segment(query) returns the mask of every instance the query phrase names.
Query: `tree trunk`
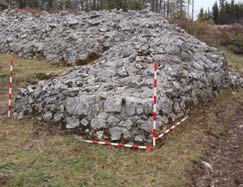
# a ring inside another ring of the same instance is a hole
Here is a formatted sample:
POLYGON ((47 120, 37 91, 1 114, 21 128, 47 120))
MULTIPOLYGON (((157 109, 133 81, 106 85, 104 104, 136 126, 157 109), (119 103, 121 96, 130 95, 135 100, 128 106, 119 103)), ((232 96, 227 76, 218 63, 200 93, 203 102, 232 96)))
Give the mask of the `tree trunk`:
POLYGON ((162 11, 162 6, 163 0, 160 0, 159 5, 159 10, 160 14, 162 12, 161 9, 162 11))
POLYGON ((171 1, 167 0, 167 19, 169 19, 170 9, 170 2, 171 1))
POLYGON ((194 0, 192 0, 192 23, 194 20, 194 0))
POLYGON ((190 18, 190 0, 187 0, 187 16, 189 20, 190 18))
POLYGON ((166 17, 166 0, 164 0, 164 4, 163 8, 164 10, 163 9, 164 17, 166 17))

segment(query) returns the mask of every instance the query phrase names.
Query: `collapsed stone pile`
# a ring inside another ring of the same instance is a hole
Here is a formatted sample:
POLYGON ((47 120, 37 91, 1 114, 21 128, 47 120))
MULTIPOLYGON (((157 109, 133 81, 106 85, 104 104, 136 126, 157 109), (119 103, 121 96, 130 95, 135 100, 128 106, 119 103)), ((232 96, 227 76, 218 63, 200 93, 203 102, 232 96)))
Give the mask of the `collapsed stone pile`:
POLYGON ((58 15, 54 15, 43 12, 42 14, 34 16, 27 14, 18 14, 14 12, 5 11, 0 18, 0 53, 8 53, 15 54, 27 58, 43 58, 52 63, 63 63, 69 65, 81 65, 86 64, 93 60, 98 58, 105 51, 118 44, 128 40, 132 37, 140 34, 145 35, 150 35, 151 28, 155 28, 159 29, 158 24, 162 24, 166 27, 169 24, 163 18, 152 23, 148 22, 146 16, 149 15, 142 12, 129 11, 128 13, 112 10, 114 11, 84 12, 76 16, 62 12, 58 15), (134 15, 137 18, 134 20, 134 15))
POLYGON ((16 100, 16 112, 20 118, 24 115, 31 115, 52 125, 60 125, 64 128, 77 130, 85 136, 98 139, 108 139, 115 141, 145 143, 151 142, 153 99, 153 61, 159 62, 158 81, 158 129, 164 128, 164 124, 182 117, 190 105, 195 104, 202 100, 206 100, 223 91, 229 86, 227 67, 225 56, 187 33, 183 30, 174 25, 170 25, 162 16, 144 10, 139 12, 131 11, 126 13, 119 11, 90 12, 76 16, 68 15, 42 15, 34 17, 28 15, 22 16, 18 15, 2 17, 0 23, 4 28, 0 33, 5 37, 1 38, 0 47, 3 52, 9 52, 20 53, 24 56, 31 57, 41 55, 51 61, 64 62, 71 64, 86 64, 88 56, 96 56, 95 62, 80 67, 76 66, 56 78, 44 82, 40 81, 38 85, 32 85, 20 90, 16 100), (9 30, 10 35, 5 34, 9 30))

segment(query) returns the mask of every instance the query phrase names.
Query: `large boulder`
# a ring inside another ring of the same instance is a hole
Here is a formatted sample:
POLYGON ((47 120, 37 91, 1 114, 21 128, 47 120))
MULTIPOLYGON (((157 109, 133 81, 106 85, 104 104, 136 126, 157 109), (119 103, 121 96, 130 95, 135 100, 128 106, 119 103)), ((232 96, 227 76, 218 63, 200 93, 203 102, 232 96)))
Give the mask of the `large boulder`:
MULTIPOLYGON (((72 46, 71 52, 80 57, 87 52, 82 42, 89 41, 88 50, 91 45, 97 50, 101 45, 100 56, 94 63, 83 66, 76 66, 53 79, 20 90, 16 100, 16 112, 22 115, 30 115, 54 125, 59 124, 68 129, 78 129, 81 134, 90 138, 105 139, 116 141, 135 142, 142 143, 151 141, 153 106, 153 65, 154 61, 158 62, 158 86, 157 90, 158 98, 158 130, 164 129, 164 125, 185 115, 187 109, 200 101, 205 101, 222 92, 229 87, 229 81, 225 56, 214 48, 208 46, 176 26, 169 24, 162 16, 145 10, 138 12, 133 11, 126 13, 118 11, 89 13, 78 16, 72 16, 63 17, 59 15, 51 15, 32 19, 41 21, 40 25, 45 22, 52 22, 48 19, 55 20, 56 27, 52 26, 46 34, 47 45, 59 47, 53 33, 62 33, 65 45, 72 45, 72 41, 66 44, 67 36, 74 35, 79 31, 75 42, 76 46, 72 46), (69 17, 79 20, 78 22, 68 22, 69 17), (97 38, 102 38, 101 42, 96 46, 97 38), (96 14, 95 18, 90 19, 92 14, 96 14), (62 29, 71 27, 67 32, 62 29), (50 42, 50 36, 54 37, 50 42), (52 32, 53 28, 58 31, 52 32), (85 38, 84 33, 88 34, 85 38), (105 46, 107 50, 103 51, 105 46), (93 39, 92 43, 89 38, 93 39), (64 20, 62 24, 60 20, 64 20)), ((64 51, 59 51, 58 54, 65 55, 64 51)))

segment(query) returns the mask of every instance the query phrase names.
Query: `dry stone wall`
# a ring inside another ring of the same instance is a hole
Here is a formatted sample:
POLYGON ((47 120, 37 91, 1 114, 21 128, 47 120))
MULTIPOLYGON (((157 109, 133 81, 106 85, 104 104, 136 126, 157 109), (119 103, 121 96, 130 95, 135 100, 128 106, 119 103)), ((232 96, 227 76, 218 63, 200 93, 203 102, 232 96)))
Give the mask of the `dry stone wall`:
POLYGON ((152 22, 154 23, 149 23, 146 17, 147 15, 152 16, 152 12, 148 13, 130 11, 126 13, 116 10, 112 11, 83 12, 76 16, 61 12, 60 14, 56 15, 45 12, 39 15, 33 16, 29 14, 17 14, 13 11, 5 11, 0 17, 0 52, 14 54, 27 58, 43 58, 52 63, 61 63, 67 65, 79 65, 86 64, 93 60, 97 59, 103 52, 116 45, 130 39, 130 38, 139 34, 150 34, 150 30, 160 24, 164 26, 169 25, 165 19, 157 19, 152 22), (133 20, 135 14, 136 20, 133 20))
POLYGON ((91 57, 95 62, 82 66, 75 66, 60 76, 47 81, 41 81, 36 85, 31 85, 20 90, 16 100, 16 114, 21 118, 25 115, 33 116, 50 124, 62 126, 67 129, 74 129, 84 136, 92 138, 116 141, 147 143, 151 142, 153 98, 153 61, 158 62, 158 130, 163 129, 168 122, 173 121, 183 116, 188 108, 202 100, 206 101, 214 96, 219 94, 229 87, 229 81, 225 56, 214 48, 208 46, 176 26, 170 24, 160 15, 145 10, 124 12, 115 10, 85 13, 75 16, 62 14, 56 15, 43 14, 35 17, 28 15, 6 15, 0 18, 0 25, 5 28, 0 30, 0 35, 6 36, 0 39, 0 52, 15 53, 27 57, 41 57, 53 62, 71 64, 86 64, 91 57), (11 32, 7 36, 7 31, 11 32))

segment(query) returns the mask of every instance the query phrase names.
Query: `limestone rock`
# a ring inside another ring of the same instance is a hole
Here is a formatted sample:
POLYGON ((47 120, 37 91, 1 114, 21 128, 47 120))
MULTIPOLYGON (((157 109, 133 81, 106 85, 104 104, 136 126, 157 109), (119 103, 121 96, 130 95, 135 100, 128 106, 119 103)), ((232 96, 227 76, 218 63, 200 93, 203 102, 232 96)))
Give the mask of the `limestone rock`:
POLYGON ((231 80, 230 85, 232 88, 234 90, 238 88, 243 88, 243 79, 240 75, 239 73, 235 72, 230 72, 229 76, 230 74, 230 82, 231 80))
POLYGON ((66 128, 68 129, 72 129, 78 127, 79 127, 79 125, 80 123, 78 118, 76 117, 66 117, 66 128))
POLYGON ((43 120, 46 122, 48 122, 52 119, 53 115, 52 112, 46 112, 43 116, 43 120))
POLYGON ((210 47, 184 31, 175 25, 170 25, 160 14, 156 14, 147 10, 126 12, 111 10, 112 11, 83 12, 78 15, 61 14, 57 15, 43 14, 39 16, 23 15, 16 13, 9 15, 4 13, 0 18, 0 53, 11 53, 30 58, 43 58, 55 64, 62 63, 74 66, 61 75, 52 79, 20 89, 16 99, 15 112, 19 115, 31 115, 50 124, 59 124, 68 128, 78 128, 86 134, 101 139, 109 139, 115 141, 150 143, 153 124, 154 80, 154 60, 158 62, 157 91, 157 131, 163 130, 168 123, 182 117, 191 106, 201 101, 205 102, 214 96, 220 94, 231 85, 234 89, 242 84, 242 78, 235 74, 230 74, 231 82, 230 83, 225 55, 210 47))
POLYGON ((93 104, 95 100, 95 96, 86 95, 82 95, 82 96, 75 97, 71 97, 67 99, 66 109, 68 114, 71 115, 78 115, 76 116, 83 115, 88 115, 89 109, 90 109, 92 104, 93 104))
POLYGON ((120 113, 122 109, 122 98, 120 97, 112 97, 108 98, 104 104, 104 108, 105 112, 118 112, 120 113))
POLYGON ((99 129, 108 127, 107 126, 106 120, 105 122, 107 116, 106 113, 100 113, 99 115, 92 119, 91 123, 91 127, 94 129, 99 129))
POLYGON ((89 121, 86 119, 82 119, 81 121, 81 125, 85 127, 87 127, 89 125, 89 121))

